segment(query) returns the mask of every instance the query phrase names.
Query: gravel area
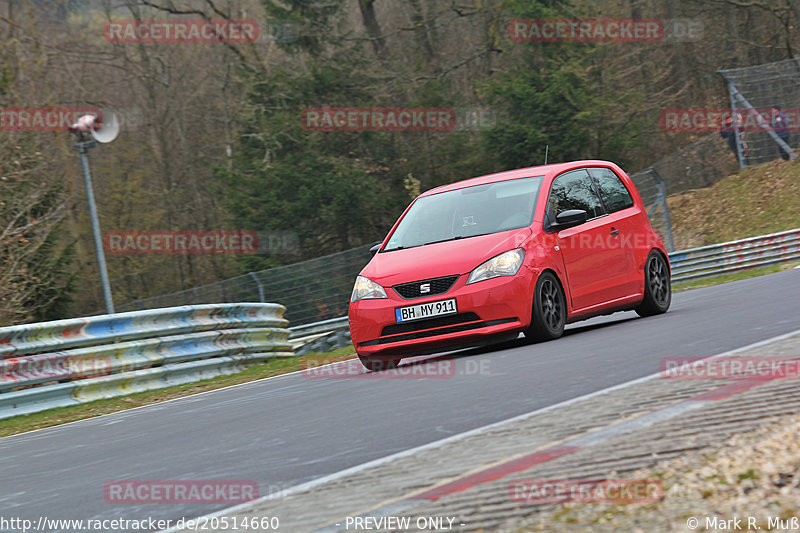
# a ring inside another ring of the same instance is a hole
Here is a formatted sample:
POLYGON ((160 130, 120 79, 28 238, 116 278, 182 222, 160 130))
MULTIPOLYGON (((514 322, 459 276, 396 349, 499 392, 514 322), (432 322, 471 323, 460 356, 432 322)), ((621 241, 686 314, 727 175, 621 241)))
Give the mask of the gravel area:
POLYGON ((738 531, 800 531, 800 413, 772 419, 759 429, 729 438, 720 447, 684 455, 626 475, 630 479, 660 479, 664 489, 664 498, 656 503, 615 504, 611 503, 569 503, 540 510, 518 532, 547 531, 637 532, 738 531))

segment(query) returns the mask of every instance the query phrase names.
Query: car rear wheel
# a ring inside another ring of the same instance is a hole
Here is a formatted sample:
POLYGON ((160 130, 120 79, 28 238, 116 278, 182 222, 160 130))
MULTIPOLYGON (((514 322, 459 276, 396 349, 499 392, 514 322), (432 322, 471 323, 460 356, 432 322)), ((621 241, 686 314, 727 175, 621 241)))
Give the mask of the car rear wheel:
POLYGON ((537 341, 553 340, 562 336, 564 330, 566 318, 566 303, 563 291, 556 277, 551 272, 545 272, 540 275, 535 288, 532 315, 531 325, 524 333, 527 338, 537 341))
POLYGON ((371 371, 378 372, 390 369, 396 368, 400 362, 401 358, 367 356, 363 356, 359 354, 358 357, 365 368, 371 371))
POLYGON ((636 313, 643 317, 659 314, 666 312, 670 305, 671 301, 671 284, 669 268, 665 260, 661 254, 657 252, 651 252, 648 258, 645 269, 645 282, 644 299, 640 305, 634 309, 636 313))

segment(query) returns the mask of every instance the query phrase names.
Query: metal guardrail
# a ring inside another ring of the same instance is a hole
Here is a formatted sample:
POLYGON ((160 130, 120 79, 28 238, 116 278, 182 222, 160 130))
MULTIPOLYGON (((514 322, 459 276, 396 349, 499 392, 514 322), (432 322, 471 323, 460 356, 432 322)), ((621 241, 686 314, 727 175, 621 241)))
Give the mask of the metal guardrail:
POLYGON ((736 272, 756 267, 767 266, 800 259, 800 228, 783 232, 679 251, 670 254, 673 282, 681 282, 694 280, 736 272))
POLYGON ((284 307, 277 304, 244 303, 189 306, 123 313, 0 328, 0 419, 34 412, 179 384, 236 372, 272 357, 294 356, 288 337, 288 321, 283 318, 284 307))
POLYGON ((306 355, 310 353, 325 353, 335 349, 347 346, 351 343, 348 316, 302 325, 289 328, 290 332, 289 340, 295 349, 298 356, 306 355))
POLYGON ((291 327, 289 328, 290 334, 290 338, 297 338, 336 331, 340 329, 348 328, 348 317, 346 316, 313 323, 291 327))

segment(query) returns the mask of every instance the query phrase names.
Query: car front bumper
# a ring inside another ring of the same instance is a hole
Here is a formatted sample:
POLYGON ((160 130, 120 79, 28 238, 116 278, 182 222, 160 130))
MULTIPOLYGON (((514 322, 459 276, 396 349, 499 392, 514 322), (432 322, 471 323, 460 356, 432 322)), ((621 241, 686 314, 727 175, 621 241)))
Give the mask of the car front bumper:
POLYGON ((390 287, 385 287, 388 298, 384 299, 366 299, 350 304, 349 321, 352 340, 357 353, 361 355, 411 355, 434 352, 447 347, 475 345, 485 343, 493 337, 520 332, 530 325, 533 289, 538 273, 524 265, 515 276, 499 277, 467 285, 467 275, 460 276, 451 289, 445 293, 422 298, 406 299, 401 297, 390 287), (397 323, 395 313, 396 308, 444 300, 456 298, 457 314, 397 323))

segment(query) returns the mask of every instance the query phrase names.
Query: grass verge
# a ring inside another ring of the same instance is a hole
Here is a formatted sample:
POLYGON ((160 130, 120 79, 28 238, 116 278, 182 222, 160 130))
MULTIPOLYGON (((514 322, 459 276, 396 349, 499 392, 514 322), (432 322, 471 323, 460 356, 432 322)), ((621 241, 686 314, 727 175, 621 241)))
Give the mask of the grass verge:
POLYGON ((735 240, 788 230, 800 227, 800 161, 783 161, 779 160, 746 169, 725 178, 710 187, 673 195, 667 199, 671 218, 676 250, 685 249, 735 240))
POLYGON ((800 262, 791 262, 781 264, 749 269, 744 271, 709 278, 679 283, 674 283, 672 286, 673 292, 677 292, 716 285, 741 280, 748 279, 777 272, 793 269, 800 266, 800 262))

